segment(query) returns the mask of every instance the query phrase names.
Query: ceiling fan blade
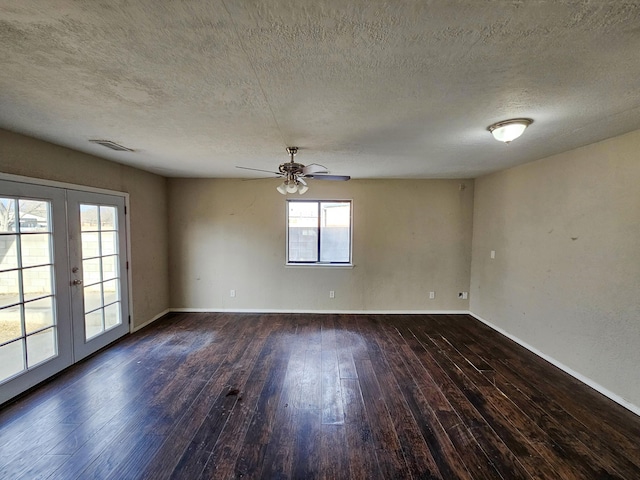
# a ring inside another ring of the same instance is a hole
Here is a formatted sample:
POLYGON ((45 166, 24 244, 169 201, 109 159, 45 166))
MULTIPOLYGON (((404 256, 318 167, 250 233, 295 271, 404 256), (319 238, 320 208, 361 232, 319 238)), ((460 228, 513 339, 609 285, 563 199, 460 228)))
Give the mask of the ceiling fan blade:
POLYGON ((316 180, 324 180, 341 181, 345 181, 350 180, 351 176, 337 175, 328 175, 316 174, 312 174, 310 175, 305 175, 306 178, 308 178, 316 180))
POLYGON ((306 175, 320 173, 328 173, 328 169, 324 166, 319 164, 310 164, 302 168, 302 173, 306 175))
POLYGON ((277 172, 266 170, 259 169, 253 168, 248 167, 236 166, 236 168, 248 170, 263 172, 275 174, 279 176, 283 176, 283 174, 279 172, 277 172))
POLYGON ((283 176, 278 176, 276 177, 267 177, 249 178, 242 178, 241 181, 252 181, 258 180, 277 179, 281 179, 282 177, 283 176))

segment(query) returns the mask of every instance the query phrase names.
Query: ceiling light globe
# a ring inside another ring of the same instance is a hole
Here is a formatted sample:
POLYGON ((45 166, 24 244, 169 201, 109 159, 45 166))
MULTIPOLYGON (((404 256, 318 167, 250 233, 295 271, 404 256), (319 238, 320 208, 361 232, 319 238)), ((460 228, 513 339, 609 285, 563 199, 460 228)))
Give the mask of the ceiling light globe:
POLYGON ((296 184, 294 183, 289 183, 286 187, 286 188, 287 193, 294 193, 296 192, 298 188, 296 184))
POLYGON ((513 119, 496 123, 488 127, 488 129, 496 140, 506 143, 509 143, 513 140, 521 136, 526 128, 533 122, 529 119, 513 119))
POLYGON ((308 191, 309 187, 305 185, 300 185, 298 191, 299 194, 302 195, 308 191))
POLYGON ((286 195, 287 193, 286 186, 284 182, 281 184, 276 188, 278 192, 282 194, 282 195, 286 195))

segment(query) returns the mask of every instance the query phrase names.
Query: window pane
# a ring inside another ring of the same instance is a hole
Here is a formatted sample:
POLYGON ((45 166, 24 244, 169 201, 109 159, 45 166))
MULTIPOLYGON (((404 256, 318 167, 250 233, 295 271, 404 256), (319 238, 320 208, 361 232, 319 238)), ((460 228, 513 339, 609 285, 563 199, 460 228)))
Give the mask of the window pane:
POLYGON ((36 267, 24 269, 22 270, 23 276, 23 291, 24 301, 47 295, 52 295, 51 270, 51 266, 46 266, 44 267, 36 267))
POLYGON ((102 280, 101 275, 101 269, 100 271, 101 262, 100 258, 93 258, 95 259, 83 260, 83 276, 84 284, 87 285, 98 283, 102 280))
POLYGON ((85 205, 80 205, 81 231, 99 231, 98 216, 98 207, 95 205, 85 205))
POLYGON ((346 202, 321 202, 321 214, 320 243, 321 247, 320 256, 320 261, 325 262, 350 262, 350 203, 346 202))
POLYGON ((318 202, 288 202, 288 242, 289 240, 288 250, 289 262, 314 262, 318 261, 318 202))
POLYGON ((84 296, 84 312, 90 312, 99 308, 103 306, 102 299, 101 288, 101 284, 99 283, 94 285, 83 288, 84 296))
POLYGON ((100 210, 101 230, 117 230, 116 225, 117 215, 115 207, 101 206, 100 210))
POLYGON ((27 232, 51 232, 49 217, 50 202, 38 200, 19 200, 20 230, 22 233, 27 232))
POLYGON ((103 279, 108 280, 117 277, 117 269, 116 264, 117 260, 117 256, 108 256, 102 258, 102 267, 103 279))
POLYGON ((8 305, 16 304, 20 302, 19 287, 19 283, 18 270, 13 270, 15 271, 0 272, 0 307, 8 305))
POLYGON ((115 303, 104 308, 105 316, 105 328, 108 329, 121 324, 120 313, 120 301, 115 303))
POLYGON ((53 297, 48 297, 42 299, 24 303, 25 315, 26 334, 54 324, 53 297))
POLYGON ((43 361, 56 355, 56 347, 55 328, 50 328, 27 337, 27 349, 28 369, 43 361))
POLYGON ((0 382, 24 370, 25 369, 24 362, 24 344, 22 339, 21 339, 0 347, 0 382))
POLYGON ((22 235, 21 240, 22 267, 26 267, 38 265, 46 265, 51 263, 51 234, 44 234, 22 235))
POLYGON ((117 253, 117 245, 116 247, 117 239, 117 232, 102 232, 101 235, 102 246, 102 250, 101 255, 111 255, 117 253))
POLYGON ((97 257, 100 255, 99 247, 99 243, 100 233, 96 232, 82 232, 82 246, 81 244, 82 258, 84 259, 88 258, 97 257))
POLYGON ((14 269, 18 267, 17 248, 17 235, 0 235, 0 270, 14 269))
POLYGON ((113 281, 103 282, 104 305, 107 305, 116 301, 119 300, 118 295, 118 280, 111 280, 113 281))
POLYGON ((94 312, 85 315, 85 335, 86 341, 93 337, 99 334, 104 330, 103 325, 103 308, 94 312))
POLYGON ((4 343, 22 336, 21 317, 20 306, 14 306, 16 307, 11 307, 0 310, 0 343, 4 343))
POLYGON ((351 201, 296 201, 290 200, 288 204, 288 262, 298 262, 347 263, 351 262, 351 201))
POLYGON ((17 231, 16 227, 15 216, 16 207, 14 199, 6 198, 0 198, 0 232, 15 232, 17 231))

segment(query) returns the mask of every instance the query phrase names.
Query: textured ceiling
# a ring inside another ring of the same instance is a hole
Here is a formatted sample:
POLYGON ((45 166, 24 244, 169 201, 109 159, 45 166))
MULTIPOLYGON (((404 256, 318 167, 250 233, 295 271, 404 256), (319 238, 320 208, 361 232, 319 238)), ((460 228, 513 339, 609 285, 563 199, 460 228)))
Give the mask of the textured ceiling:
POLYGON ((0 127, 169 176, 243 177, 257 174, 233 168, 238 165, 271 170, 287 158, 285 146, 300 146, 297 162, 325 164, 332 173, 362 178, 399 177, 471 177, 540 158, 640 128, 640 1, 443 0, 389 1, 268 0, 100 1, 44 0, 0 0, 0 127), (485 128, 494 121, 525 116, 535 120, 522 137, 508 146, 494 141, 485 128), (136 152, 114 152, 89 143, 88 139, 109 139, 131 148, 136 152))

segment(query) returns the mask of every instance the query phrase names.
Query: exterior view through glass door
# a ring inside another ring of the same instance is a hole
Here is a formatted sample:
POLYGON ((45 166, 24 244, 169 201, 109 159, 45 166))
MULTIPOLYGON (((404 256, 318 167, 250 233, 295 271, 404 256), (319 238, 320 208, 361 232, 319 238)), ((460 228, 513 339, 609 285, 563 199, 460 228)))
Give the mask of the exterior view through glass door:
POLYGON ((0 404, 56 373, 128 332, 128 306, 126 264, 126 242, 123 197, 90 193, 0 180, 0 404))

